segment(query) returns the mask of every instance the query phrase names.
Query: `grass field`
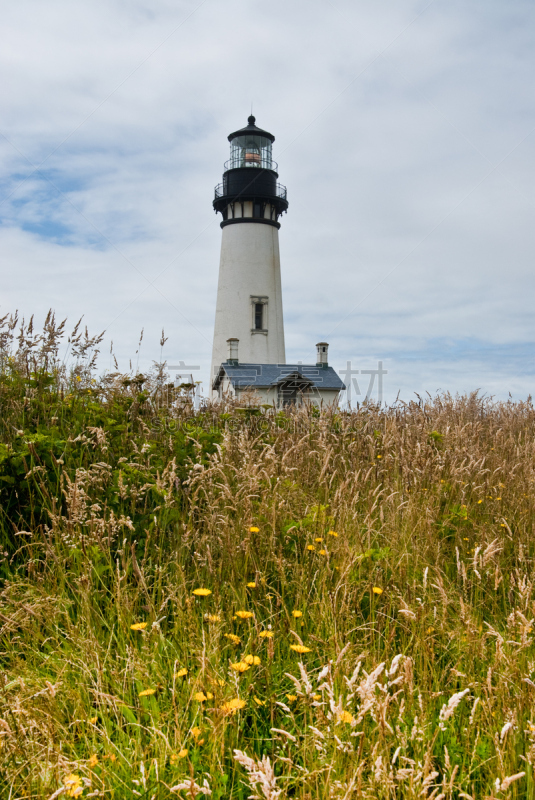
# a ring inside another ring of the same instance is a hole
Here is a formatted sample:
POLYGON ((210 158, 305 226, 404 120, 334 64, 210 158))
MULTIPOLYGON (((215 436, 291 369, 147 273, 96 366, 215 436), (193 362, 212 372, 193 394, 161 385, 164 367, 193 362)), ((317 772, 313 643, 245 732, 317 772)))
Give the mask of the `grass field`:
POLYGON ((50 318, 43 334, 4 320, 0 324, 0 797, 210 798, 333 798, 533 798, 535 746, 534 543, 535 415, 532 404, 445 395, 381 410, 369 405, 351 413, 306 409, 285 412, 253 407, 204 408, 196 414, 166 382, 161 365, 145 376, 96 375, 93 356, 99 341, 77 331, 71 336, 69 361, 60 361, 64 330, 50 318))

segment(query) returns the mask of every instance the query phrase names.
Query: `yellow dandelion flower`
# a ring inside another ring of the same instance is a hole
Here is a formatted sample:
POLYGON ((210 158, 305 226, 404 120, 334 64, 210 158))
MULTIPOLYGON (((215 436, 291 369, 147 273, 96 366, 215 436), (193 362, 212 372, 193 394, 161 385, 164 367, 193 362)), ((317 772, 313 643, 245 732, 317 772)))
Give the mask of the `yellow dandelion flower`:
POLYGON ((97 723, 97 719, 99 719, 95 716, 88 719, 88 723, 93 725, 97 723))
POLYGON ((230 664, 230 668, 234 671, 240 673, 242 673, 250 669, 250 664, 245 661, 241 661, 230 664))
POLYGON ((178 753, 178 757, 182 759, 183 758, 185 758, 188 754, 188 750, 186 749, 181 749, 178 753))
POLYGON ((208 596, 212 594, 212 591, 206 588, 198 588, 194 590, 193 589, 193 594, 197 596, 203 597, 208 596))
POLYGON ((483 502, 483 501, 481 498, 479 501, 478 499, 478 504, 484 503, 483 502))
POLYGON ((380 595, 383 593, 383 589, 379 587, 375 586, 374 586, 372 590, 374 595, 380 595))
POLYGON ((307 546, 307 550, 311 551, 315 551, 316 550, 315 546, 310 544, 310 545, 307 546))
POLYGON ((428 627, 427 632, 426 630, 427 634, 432 634, 434 632, 434 628, 432 627, 428 627))
POLYGON ((224 714, 235 714, 238 710, 243 709, 246 705, 246 701, 238 698, 235 698, 223 704, 220 709, 224 714))
POLYGON ((293 610, 292 612, 292 616, 295 618, 299 618, 303 616, 302 611, 298 610, 293 610))
POLYGON ((338 533, 334 531, 330 530, 329 532, 328 530, 328 535, 334 537, 338 537, 338 533))
POLYGON ((259 706, 265 706, 266 702, 265 700, 261 700, 261 699, 255 696, 254 695, 253 699, 255 703, 259 706))
POLYGON ((206 699, 209 700, 213 700, 214 695, 210 692, 208 690, 206 693, 206 699))
POLYGON ((178 678, 186 676, 188 672, 187 668, 181 668, 174 674, 175 679, 178 678))
POLYGON ((201 729, 198 727, 192 727, 190 731, 191 735, 196 739, 200 736, 201 733, 201 729))
POLYGON ((286 697, 288 701, 289 702, 291 703, 296 701, 297 700, 297 696, 291 694, 287 694, 286 697))
POLYGON ((250 532, 254 533, 258 533, 260 530, 259 528, 255 526, 251 526, 249 529, 250 532))
POLYGON ((377 455, 377 459, 381 459, 382 457, 382 455, 377 455))
POLYGON ((311 652, 311 648, 308 647, 300 644, 296 644, 298 645, 290 645, 290 649, 296 652, 301 654, 311 652))
POLYGON ((234 634, 224 634, 225 637, 230 640, 233 644, 237 645, 241 644, 241 638, 234 634))
POLYGON ((199 702, 203 702, 207 700, 208 699, 204 692, 200 691, 201 692, 197 692, 193 695, 193 699, 199 702))
POLYGON ((274 636, 274 632, 269 630, 264 630, 259 633, 259 637, 262 638, 273 638, 274 636))
POLYGON ((137 622, 139 623, 135 623, 130 626, 131 630, 138 631, 144 630, 147 626, 147 622, 137 622))
POLYGON ((354 721, 354 717, 348 711, 344 710, 339 713, 338 718, 339 722, 344 722, 350 724, 354 721))
POLYGON ((321 695, 316 693, 312 695, 312 699, 316 701, 317 702, 321 700, 321 695))
POLYGON ((250 655, 246 655, 243 659, 244 662, 250 665, 260 665, 261 661, 259 657, 257 656, 250 655))
POLYGON ((63 785, 66 790, 68 797, 77 797, 82 794, 83 790, 82 782, 80 777, 76 774, 71 773, 64 778, 63 785))
POLYGON ((95 767, 98 763, 98 757, 95 753, 89 758, 88 762, 88 766, 91 768, 95 767))
POLYGON ((254 616, 253 612, 245 610, 240 610, 236 612, 236 616, 240 618, 241 619, 248 619, 253 617, 254 616))
POLYGON ((256 588, 256 583, 253 581, 247 583, 247 588, 256 588))
POLYGON ((322 555, 327 555, 327 551, 323 549, 319 551, 319 554, 322 555))
POLYGON ((317 537, 313 540, 317 543, 321 543, 322 542, 322 538, 321 537, 317 537))
POLYGON ((151 688, 143 690, 137 695, 140 697, 150 696, 155 694, 156 690, 154 688, 151 688))

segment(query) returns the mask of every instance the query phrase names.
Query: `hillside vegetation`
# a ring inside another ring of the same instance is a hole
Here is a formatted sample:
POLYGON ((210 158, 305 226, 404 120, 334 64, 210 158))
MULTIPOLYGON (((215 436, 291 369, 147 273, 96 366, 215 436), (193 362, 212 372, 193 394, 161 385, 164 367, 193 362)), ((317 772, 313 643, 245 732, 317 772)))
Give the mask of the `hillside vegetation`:
POLYGON ((156 364, 150 375, 95 374, 95 355, 99 340, 77 330, 64 342, 64 327, 49 317, 43 333, 5 318, 0 326, 0 798, 102 797, 107 798, 284 798, 348 800, 355 798, 533 798, 535 749, 534 544, 535 415, 532 404, 443 395, 385 409, 367 405, 353 412, 273 409, 231 406, 193 410, 184 395, 166 384, 165 367, 156 364))

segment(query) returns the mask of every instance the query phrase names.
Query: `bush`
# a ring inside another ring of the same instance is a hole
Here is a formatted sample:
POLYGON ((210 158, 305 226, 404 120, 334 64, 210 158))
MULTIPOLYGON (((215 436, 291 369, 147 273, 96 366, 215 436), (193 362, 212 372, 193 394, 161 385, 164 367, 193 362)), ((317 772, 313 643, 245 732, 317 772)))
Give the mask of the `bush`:
POLYGON ((278 412, 257 406, 194 407, 167 382, 164 365, 156 365, 150 375, 95 375, 96 337, 72 335, 69 368, 57 358, 63 330, 50 316, 43 335, 24 328, 16 340, 14 322, 6 319, 0 337, 0 489, 3 581, 0 597, 2 688, 0 696, 0 785, 5 796, 181 797, 246 798, 254 791, 266 798, 532 797, 535 749, 533 629, 534 411, 531 403, 496 403, 475 395, 346 412, 303 409, 278 412))

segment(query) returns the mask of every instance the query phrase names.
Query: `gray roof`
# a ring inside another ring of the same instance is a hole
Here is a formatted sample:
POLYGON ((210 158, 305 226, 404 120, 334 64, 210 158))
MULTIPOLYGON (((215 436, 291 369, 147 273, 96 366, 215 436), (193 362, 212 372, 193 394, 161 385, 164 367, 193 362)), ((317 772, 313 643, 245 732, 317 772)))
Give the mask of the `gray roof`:
POLYGON ((237 364, 222 363, 214 383, 214 390, 218 387, 225 374, 230 380, 234 388, 265 388, 274 387, 289 378, 307 380, 311 386, 320 389, 340 391, 346 389, 345 385, 333 368, 313 365, 293 364, 237 364))

